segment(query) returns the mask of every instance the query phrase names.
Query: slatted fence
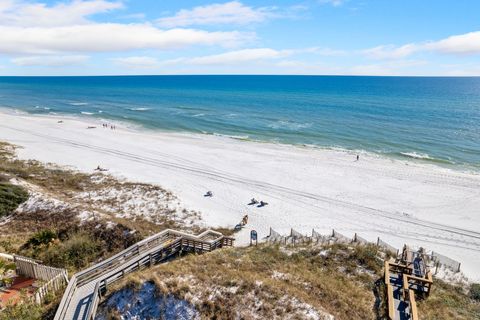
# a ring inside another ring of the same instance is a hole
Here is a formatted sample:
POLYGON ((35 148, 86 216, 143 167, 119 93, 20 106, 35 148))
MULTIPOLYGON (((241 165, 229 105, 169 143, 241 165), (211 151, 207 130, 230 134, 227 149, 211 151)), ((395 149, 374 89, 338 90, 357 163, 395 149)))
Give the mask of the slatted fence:
POLYGON ((343 235, 337 231, 333 230, 332 233, 332 238, 333 238, 335 242, 347 244, 352 242, 352 239, 343 235))
POLYGON ((268 237, 267 236, 267 240, 268 242, 279 243, 285 243, 286 241, 286 237, 281 235, 281 234, 277 232, 271 228, 270 229, 270 233, 268 237))
POLYGON ((394 256, 398 256, 399 252, 399 249, 396 248, 381 240, 379 236, 377 239, 377 246, 384 249, 385 250, 390 252, 394 254, 396 255, 394 256))
POLYGON ((432 252, 432 258, 435 262, 448 268, 455 272, 459 272, 460 271, 461 263, 448 257, 447 257, 436 252, 432 252))
POLYGON ((330 242, 331 236, 323 235, 313 229, 312 230, 312 241, 317 244, 324 243, 330 242))
POLYGON ((367 240, 363 238, 356 233, 355 234, 353 240, 353 242, 365 245, 372 243, 367 240))
POLYGON ((41 304, 49 293, 54 293, 64 288, 68 281, 67 273, 65 269, 56 268, 40 264, 39 262, 33 259, 16 255, 13 256, 16 267, 17 274, 27 277, 45 281, 45 283, 34 292, 34 301, 39 304, 41 304))

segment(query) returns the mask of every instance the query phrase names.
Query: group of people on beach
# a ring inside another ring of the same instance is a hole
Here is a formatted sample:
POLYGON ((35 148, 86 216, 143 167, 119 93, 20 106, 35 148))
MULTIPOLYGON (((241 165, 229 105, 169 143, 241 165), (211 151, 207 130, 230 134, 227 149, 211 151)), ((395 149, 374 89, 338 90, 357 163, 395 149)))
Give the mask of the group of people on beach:
MULTIPOLYGON (((262 207, 268 205, 268 203, 264 201, 259 201, 254 198, 252 198, 248 204, 249 205, 254 205, 258 204, 257 208, 258 207, 262 207)), ((211 191, 207 191, 204 195, 204 197, 213 197, 213 192, 211 191)))
POLYGON ((115 130, 116 128, 116 126, 114 125, 109 125, 105 123, 103 123, 102 126, 103 128, 108 129, 110 127, 111 130, 115 130))
POLYGON ((253 198, 249 201, 251 202, 247 205, 254 205, 258 204, 257 208, 258 207, 262 207, 268 205, 268 203, 264 201, 259 201, 254 198, 253 198))

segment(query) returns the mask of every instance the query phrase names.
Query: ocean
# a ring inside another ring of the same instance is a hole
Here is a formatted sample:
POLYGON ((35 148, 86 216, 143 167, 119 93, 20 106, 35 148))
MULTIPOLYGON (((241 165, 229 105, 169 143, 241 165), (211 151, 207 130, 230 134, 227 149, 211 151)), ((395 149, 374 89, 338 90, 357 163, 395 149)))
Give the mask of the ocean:
POLYGON ((105 76, 101 77, 0 77, 0 107, 18 110, 33 114, 51 114, 98 118, 107 121, 119 121, 147 129, 175 132, 187 132, 226 136, 238 139, 351 150, 450 166, 480 170, 480 78, 416 77, 283 76, 105 76))

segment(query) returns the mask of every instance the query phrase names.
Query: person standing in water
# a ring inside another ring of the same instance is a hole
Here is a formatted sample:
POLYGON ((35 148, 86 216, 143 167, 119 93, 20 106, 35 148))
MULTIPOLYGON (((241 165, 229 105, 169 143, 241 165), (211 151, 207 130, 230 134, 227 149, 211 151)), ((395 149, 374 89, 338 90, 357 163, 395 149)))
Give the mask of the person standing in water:
POLYGON ((359 161, 359 155, 357 153, 356 160, 357 161, 359 161))

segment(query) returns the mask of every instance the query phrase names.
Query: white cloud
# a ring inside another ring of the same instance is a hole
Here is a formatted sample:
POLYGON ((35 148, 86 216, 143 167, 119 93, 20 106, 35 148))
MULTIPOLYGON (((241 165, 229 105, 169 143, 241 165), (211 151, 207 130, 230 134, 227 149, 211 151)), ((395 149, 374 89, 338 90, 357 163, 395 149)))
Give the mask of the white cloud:
MULTIPOLYGON (((174 59, 159 61, 157 65, 166 66, 181 64, 188 65, 240 65, 248 62, 250 63, 281 59, 295 55, 306 53, 312 54, 329 55, 337 55, 340 53, 329 49, 325 49, 313 47, 314 48, 292 49, 279 50, 268 48, 254 48, 231 51, 218 54, 197 57, 189 58, 183 57, 174 59)), ((284 60, 277 63, 278 66, 290 66, 294 61, 284 60)), ((298 60, 293 63, 297 64, 298 60)))
POLYGON ((19 66, 51 66, 55 67, 81 64, 86 62, 89 58, 88 56, 80 55, 69 55, 67 56, 36 56, 20 57, 12 59, 11 62, 19 66))
POLYGON ((261 22, 274 15, 273 12, 275 8, 267 7, 253 8, 245 5, 238 1, 229 2, 220 4, 213 4, 195 7, 190 10, 183 9, 177 12, 174 16, 157 19, 157 21, 161 27, 183 27, 193 25, 229 24, 243 25, 257 22, 261 22))
POLYGON ((53 54, 61 52, 104 52, 123 51, 139 49, 153 49, 166 50, 180 48, 193 45, 211 45, 234 46, 244 41, 251 39, 252 35, 234 31, 230 32, 212 32, 190 29, 182 29, 160 30, 148 24, 123 24, 103 23, 101 24, 93 24, 48 28, 28 28, 0 26, 0 53, 15 54, 21 53, 34 54, 53 54))
POLYGON ((415 44, 408 44, 398 47, 391 45, 383 45, 368 49, 362 51, 365 55, 371 58, 380 59, 397 59, 404 58, 421 49, 422 48, 415 44))
POLYGON ((58 3, 50 7, 43 3, 28 2, 24 1, 2 0, 0 3, 0 25, 28 27, 45 27, 73 25, 90 23, 85 17, 92 15, 106 12, 124 7, 122 3, 117 1, 94 0, 86 1, 77 0, 66 3, 58 3))
POLYGON ((387 63, 369 64, 361 65, 357 65, 352 67, 345 72, 346 74, 361 75, 381 76, 386 75, 418 75, 418 67, 423 66, 428 64, 428 62, 423 60, 398 60, 394 61, 391 61, 387 63))
POLYGON ((443 69, 441 71, 442 75, 449 76, 479 76, 480 74, 480 66, 477 64, 455 64, 453 65, 441 65, 439 66, 443 69))
POLYGON ((405 58, 415 53, 427 51, 446 54, 461 55, 469 55, 480 54, 480 31, 476 31, 460 35, 454 35, 438 41, 432 41, 421 43, 412 43, 401 46, 387 45, 383 45, 361 51, 363 54, 371 58, 378 59, 396 59, 405 58))
POLYGON ((425 44, 424 48, 428 50, 432 50, 443 53, 454 54, 480 54, 480 31, 476 31, 460 35, 454 35, 442 40, 425 44))
POLYGON ((225 65, 241 63, 246 62, 263 60, 270 59, 275 59, 288 56, 292 53, 287 50, 276 50, 268 48, 256 48, 254 49, 246 49, 228 52, 220 54, 193 58, 187 60, 188 63, 198 65, 225 65))
POLYGON ((134 56, 132 57, 128 57, 116 58, 112 59, 113 62, 124 67, 137 69, 150 68, 155 68, 159 66, 159 62, 156 58, 144 56, 134 56))
POLYGON ((92 15, 122 8, 122 1, 91 0, 87 1, 77 0, 66 2, 61 2, 51 6, 39 2, 7 0, 0 0, 0 54, 29 54, 33 55, 90 52, 109 52, 142 49, 153 49, 164 50, 175 49, 195 45, 220 45, 224 47, 232 47, 254 38, 254 33, 246 33, 234 31, 226 32, 211 32, 193 29, 178 29, 162 30, 149 23, 98 23, 87 19, 92 15))

